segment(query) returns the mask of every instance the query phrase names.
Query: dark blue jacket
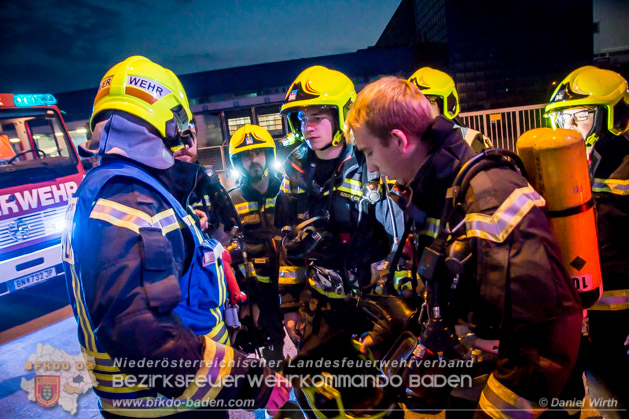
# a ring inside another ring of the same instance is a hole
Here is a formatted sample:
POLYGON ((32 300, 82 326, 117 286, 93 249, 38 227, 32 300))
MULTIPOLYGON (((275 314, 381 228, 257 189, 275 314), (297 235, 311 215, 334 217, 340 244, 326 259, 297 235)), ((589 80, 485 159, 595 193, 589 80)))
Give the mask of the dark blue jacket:
MULTIPOLYGON (((196 376, 213 383, 224 377, 245 374, 262 377, 271 374, 270 370, 244 361, 244 355, 221 343, 226 341, 224 326, 200 337, 182 323, 181 317, 174 311, 183 299, 179 281, 191 263, 195 246, 192 234, 200 234, 191 216, 181 219, 160 193, 144 183, 123 174, 103 184, 91 203, 81 203, 79 194, 71 202, 68 214, 72 229, 64 235, 64 262, 68 287, 75 316, 79 324, 79 339, 83 353, 94 362, 94 387, 103 409, 119 415, 166 415, 183 409, 163 402, 185 393, 191 401, 210 400, 251 399, 256 402, 251 408, 264 406, 272 390, 263 384, 258 387, 242 379, 238 385, 213 387, 208 384, 197 386, 192 381, 196 376), (119 403, 146 397, 138 406, 132 407, 119 403), (135 376, 138 382, 129 381, 123 385, 121 378, 135 376), (153 382, 139 382, 148 377, 153 377, 153 382)), ((160 171, 145 167, 141 168, 158 181, 186 208, 199 166, 177 161, 169 170, 160 171)), ((103 159, 103 166, 119 159, 109 157, 103 159)))

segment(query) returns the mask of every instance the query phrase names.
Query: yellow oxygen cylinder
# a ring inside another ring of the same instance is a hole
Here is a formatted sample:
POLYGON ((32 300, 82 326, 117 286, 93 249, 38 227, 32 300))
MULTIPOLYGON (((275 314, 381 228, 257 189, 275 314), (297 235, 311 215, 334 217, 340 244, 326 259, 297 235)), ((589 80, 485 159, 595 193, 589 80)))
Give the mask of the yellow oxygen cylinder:
POLYGON ((551 228, 560 246, 564 265, 572 279, 576 289, 579 293, 583 307, 588 308, 597 302, 602 292, 602 278, 593 201, 584 140, 577 131, 564 129, 537 128, 524 133, 517 141, 517 152, 524 164, 529 182, 546 200, 551 228))

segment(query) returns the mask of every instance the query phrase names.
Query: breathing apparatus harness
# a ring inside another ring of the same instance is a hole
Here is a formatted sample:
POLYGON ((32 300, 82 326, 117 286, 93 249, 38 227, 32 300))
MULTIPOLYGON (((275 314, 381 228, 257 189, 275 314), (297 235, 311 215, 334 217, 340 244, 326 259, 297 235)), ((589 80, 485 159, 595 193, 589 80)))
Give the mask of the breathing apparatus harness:
MULTIPOLYGON (((393 193, 386 178, 379 178, 365 183, 363 190, 363 195, 359 204, 362 207, 363 202, 373 205, 380 201, 384 197, 389 211, 391 227, 392 227, 392 244, 387 258, 382 263, 377 266, 378 273, 377 278, 372 278, 372 282, 364 286, 360 289, 360 293, 368 293, 375 289, 376 294, 382 294, 386 292, 390 295, 398 295, 394 285, 395 267, 397 267, 403 249, 400 247, 400 243, 405 243, 408 237, 411 219, 406 224, 401 238, 398 233, 393 208, 393 193), (384 188, 384 195, 381 193, 384 188)), ((359 214, 358 224, 359 224, 362 211, 359 214)))
MULTIPOLYGON (((245 235, 243 226, 240 220, 240 216, 236 213, 237 226, 235 226, 236 230, 232 242, 228 247, 230 256, 234 263, 242 263, 244 267, 245 285, 247 292, 243 299, 235 300, 231 298, 228 301, 231 305, 232 312, 234 316, 233 326, 232 330, 235 332, 241 328, 241 324, 238 315, 239 308, 238 304, 243 304, 247 301, 250 315, 249 320, 246 325, 247 329, 251 331, 250 335, 251 339, 250 343, 253 347, 253 352, 257 355, 259 359, 263 359, 259 349, 261 345, 259 338, 260 328, 255 324, 254 317, 253 302, 251 298, 247 298, 247 295, 253 295, 252 285, 248 279, 254 277, 245 241, 245 235)), ((231 341, 235 344, 235 338, 231 341)), ((241 187, 245 184, 243 180, 241 187)), ((231 199, 228 195, 227 199, 231 199)))
MULTIPOLYGON (((473 254, 468 240, 460 239, 465 225, 463 203, 472 180, 478 173, 495 167, 508 167, 523 175, 524 168, 519 158, 515 153, 505 150, 487 149, 471 159, 463 166, 448 189, 436 239, 423 250, 416 272, 424 282, 423 302, 418 318, 422 332, 418 338, 408 331, 401 335, 384 358, 385 360, 402 359, 410 361, 407 368, 382 370, 387 376, 400 375, 407 381, 411 374, 427 373, 420 368, 422 360, 426 358, 452 360, 479 360, 474 352, 458 338, 454 328, 454 311, 452 305, 455 300, 460 278, 473 254), (450 277, 452 281, 444 281, 444 274, 450 277)), ((447 396, 447 391, 430 393, 424 389, 410 389, 415 401, 420 400, 420 404, 429 405, 430 400, 441 403, 447 396)))
MULTIPOLYGON (((464 267, 472 258, 472 252, 468 240, 456 240, 465 224, 463 220, 450 228, 450 224, 462 216, 464 199, 472 180, 479 172, 497 167, 509 167, 523 174, 524 168, 516 154, 506 150, 487 149, 467 162, 459 172, 447 193, 437 237, 430 246, 425 248, 419 262, 412 270, 415 284, 421 278, 425 283, 423 304, 419 310, 415 309, 408 299, 400 297, 393 284, 394 267, 401 256, 403 245, 415 223, 423 225, 428 215, 412 203, 412 189, 396 186, 390 188, 384 183, 388 201, 396 201, 409 217, 402 238, 395 237, 387 262, 389 266, 376 282, 362 288, 353 299, 357 307, 372 324, 375 335, 375 345, 369 349, 369 358, 381 360, 381 372, 390 379, 394 376, 401 377, 405 386, 385 389, 386 399, 404 400, 409 405, 419 409, 432 406, 439 406, 449 394, 450 388, 430 389, 405 389, 412 374, 442 374, 438 367, 425 369, 422 359, 475 360, 475 354, 456 335, 450 316, 453 310, 450 304, 454 299, 464 267), (452 277, 449 289, 442 289, 444 272, 452 277), (380 295, 369 292, 376 287, 382 287, 386 292, 380 295), (441 306, 442 301, 447 301, 446 307, 441 306), (448 299, 441 298, 448 292, 448 299)), ((382 198, 378 181, 372 181, 365 185, 362 201, 374 203, 382 198)), ((326 389, 319 396, 342 406, 342 394, 334 389, 326 389)), ((346 405, 340 412, 341 416, 351 417, 352 408, 346 405)))
POLYGON ((253 351, 259 359, 263 359, 259 350, 260 344, 258 337, 258 329, 253 318, 253 303, 251 298, 247 298, 248 295, 252 295, 251 285, 248 279, 252 276, 251 268, 246 248, 242 227, 240 222, 232 242, 228 248, 230 257, 234 263, 242 263, 245 271, 245 285, 247 291, 243 298, 238 299, 230 297, 226 305, 226 313, 229 313, 230 323, 226 323, 232 332, 232 342, 235 343, 235 334, 242 326, 238 314, 240 309, 239 304, 247 303, 250 315, 248 324, 245 325, 252 331, 251 335, 252 339, 253 351))
MULTIPOLYGON (((305 171, 299 171, 306 174, 307 183, 305 193, 298 202, 297 214, 309 214, 308 206, 311 196, 320 197, 327 193, 325 207, 322 214, 307 219, 294 227, 290 226, 283 227, 281 231, 282 239, 282 246, 290 258, 301 259, 310 257, 329 240, 332 239, 330 232, 326 231, 326 226, 331 218, 335 186, 339 177, 356 168, 356 164, 342 171, 343 164, 351 158, 351 154, 345 150, 334 161, 334 169, 332 175, 321 186, 315 181, 316 162, 311 162, 305 171)), ((311 275, 326 283, 330 283, 335 292, 339 295, 343 295, 345 291, 353 289, 351 272, 347 269, 347 258, 345 258, 342 272, 324 268, 315 265, 311 266, 311 275)), ((359 205, 359 213, 355 231, 351 236, 348 243, 348 249, 353 241, 360 223, 363 208, 359 205)))
POLYGON ((480 172, 497 167, 510 167, 522 174, 524 173, 524 168, 517 154, 507 150, 487 149, 468 161, 458 173, 452 185, 447 191, 446 200, 443 210, 436 239, 422 253, 417 271, 420 278, 425 282, 424 299, 419 318, 424 327, 423 335, 419 339, 422 344, 434 352, 442 354, 450 350, 460 351, 459 344, 451 325, 453 319, 449 319, 451 306, 465 265, 471 258, 472 254, 468 241, 456 239, 465 224, 464 215, 462 213, 462 204, 473 178, 480 172), (443 268, 452 278, 448 298, 444 300, 446 290, 442 289, 444 284, 437 272, 443 272, 443 268), (455 226, 451 225, 458 217, 462 219, 455 226), (446 307, 441 306, 447 300, 446 307))

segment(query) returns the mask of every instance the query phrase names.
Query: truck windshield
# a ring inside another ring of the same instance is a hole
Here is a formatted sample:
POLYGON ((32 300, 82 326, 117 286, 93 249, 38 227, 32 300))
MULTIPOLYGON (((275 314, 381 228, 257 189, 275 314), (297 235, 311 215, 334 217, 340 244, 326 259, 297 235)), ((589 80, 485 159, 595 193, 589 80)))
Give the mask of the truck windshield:
POLYGON ((52 109, 30 108, 28 109, 12 109, 0 110, 0 188, 28 182, 35 182, 58 177, 76 174, 78 159, 74 152, 68 135, 58 113, 52 109), (15 176, 16 172, 22 172, 23 176, 15 176), (5 179, 8 175, 11 179, 5 179))

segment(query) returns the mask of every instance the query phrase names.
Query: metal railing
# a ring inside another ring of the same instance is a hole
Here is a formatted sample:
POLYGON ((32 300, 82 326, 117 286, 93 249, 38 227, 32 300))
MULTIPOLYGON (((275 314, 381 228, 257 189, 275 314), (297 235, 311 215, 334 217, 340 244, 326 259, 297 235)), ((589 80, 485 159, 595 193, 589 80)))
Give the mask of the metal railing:
POLYGON ((482 111, 461 113, 459 117, 465 125, 473 129, 481 132, 486 136, 490 138, 496 148, 503 148, 515 151, 515 145, 517 140, 521 134, 531 129, 548 126, 547 119, 543 117, 545 104, 517 107, 505 108, 482 111))
MULTIPOLYGON (((461 113, 459 117, 463 124, 482 133, 491 139, 495 147, 508 149, 514 151, 516 142, 522 133, 531 129, 548 126, 547 119, 543 117, 545 104, 496 109, 481 111, 461 113)), ((220 175, 229 167, 227 146, 212 146, 199 148, 199 162, 204 165, 212 165, 220 175)))

